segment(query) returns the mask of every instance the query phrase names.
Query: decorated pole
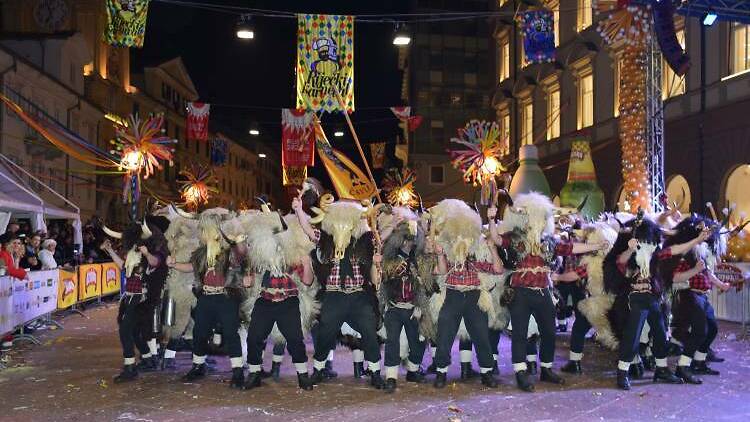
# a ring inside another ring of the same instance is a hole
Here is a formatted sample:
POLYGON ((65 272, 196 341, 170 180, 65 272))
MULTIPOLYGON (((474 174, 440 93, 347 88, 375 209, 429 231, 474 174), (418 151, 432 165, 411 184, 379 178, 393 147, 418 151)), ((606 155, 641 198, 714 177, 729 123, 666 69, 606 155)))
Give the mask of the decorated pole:
POLYGON ((507 139, 501 139, 500 131, 496 122, 491 122, 472 120, 463 128, 458 129, 458 138, 451 138, 451 143, 459 145, 450 151, 453 168, 463 172, 464 182, 480 188, 481 194, 481 204, 487 206, 493 199, 498 189, 496 178, 507 171, 500 161, 501 157, 508 151, 507 139))

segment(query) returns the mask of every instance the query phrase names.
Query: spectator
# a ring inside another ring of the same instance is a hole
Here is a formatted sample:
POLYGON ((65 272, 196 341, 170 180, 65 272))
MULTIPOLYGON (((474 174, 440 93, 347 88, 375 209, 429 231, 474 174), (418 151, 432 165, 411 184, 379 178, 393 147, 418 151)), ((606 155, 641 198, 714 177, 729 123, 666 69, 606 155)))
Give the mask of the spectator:
POLYGON ((41 269, 42 265, 38 258, 39 250, 41 241, 41 237, 39 233, 35 233, 28 237, 25 247, 25 253, 22 259, 21 258, 20 266, 25 269, 29 269, 33 271, 37 271, 41 269))
POLYGON ((18 234, 17 233, 20 227, 18 223, 14 221, 12 222, 10 222, 7 227, 7 232, 14 234, 18 234))
POLYGON ((39 259, 41 262, 41 269, 44 270, 55 269, 58 265, 54 258, 55 248, 56 250, 57 242, 53 239, 47 239, 43 241, 41 246, 42 248, 39 253, 39 259))
POLYGON ((19 238, 13 233, 8 232, 0 236, 0 260, 3 261, 6 269, 6 274, 21 279, 27 279, 27 272, 18 266, 23 247, 19 238))

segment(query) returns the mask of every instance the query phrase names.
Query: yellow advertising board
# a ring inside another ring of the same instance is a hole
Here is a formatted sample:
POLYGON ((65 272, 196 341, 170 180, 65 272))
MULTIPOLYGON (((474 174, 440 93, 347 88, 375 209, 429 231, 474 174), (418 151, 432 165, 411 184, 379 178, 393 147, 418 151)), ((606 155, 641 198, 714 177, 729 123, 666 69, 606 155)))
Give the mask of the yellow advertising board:
POLYGON ((79 301, 87 300, 95 297, 99 297, 101 293, 102 266, 99 264, 89 264, 87 265, 82 265, 78 267, 78 279, 79 301))
POLYGON ((121 286, 121 275, 119 266, 113 263, 105 263, 101 265, 102 269, 101 274, 101 296, 119 293, 121 286))
POLYGON ((78 277, 76 273, 60 269, 59 274, 57 305, 57 309, 65 309, 70 307, 76 303, 78 299, 78 277))

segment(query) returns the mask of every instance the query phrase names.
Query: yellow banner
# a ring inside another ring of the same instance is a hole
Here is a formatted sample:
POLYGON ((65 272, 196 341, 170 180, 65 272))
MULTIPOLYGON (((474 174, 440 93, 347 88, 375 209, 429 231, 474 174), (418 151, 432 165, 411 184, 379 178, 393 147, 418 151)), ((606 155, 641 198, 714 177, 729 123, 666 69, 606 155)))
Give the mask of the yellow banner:
POLYGON ((307 177, 307 166, 282 166, 282 178, 283 186, 302 186, 304 182, 307 177))
POLYGON ((101 265, 102 269, 101 272, 102 276, 101 291, 101 295, 115 294, 120 292, 121 284, 120 267, 113 263, 105 263, 101 265))
POLYGON ((316 137, 316 146, 319 156, 325 167, 338 196, 341 199, 347 199, 362 200, 369 199, 376 195, 376 190, 374 185, 364 173, 350 160, 342 153, 332 148, 325 135, 319 122, 315 120, 314 125, 316 137))
POLYGON ((65 309, 70 307, 76 303, 78 298, 78 278, 76 273, 59 269, 59 275, 57 305, 57 309, 65 309))
POLYGON ((341 93, 346 111, 354 111, 354 17, 348 16, 313 14, 299 14, 298 19, 296 77, 297 75, 297 93, 296 108, 311 111, 323 111, 330 112, 341 110, 341 105, 336 96, 336 89, 341 93))
POLYGON ((100 296, 101 292, 101 265, 97 264, 89 264, 85 265, 79 266, 78 271, 79 300, 81 301, 100 296))

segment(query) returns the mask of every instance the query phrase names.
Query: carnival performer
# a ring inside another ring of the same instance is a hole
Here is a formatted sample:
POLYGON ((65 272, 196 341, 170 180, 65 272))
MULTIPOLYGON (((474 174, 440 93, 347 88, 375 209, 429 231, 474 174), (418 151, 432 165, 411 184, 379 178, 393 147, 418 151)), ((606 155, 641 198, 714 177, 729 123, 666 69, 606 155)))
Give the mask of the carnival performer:
POLYGON ((508 202, 500 231, 494 221, 498 210, 494 207, 488 208, 488 218, 492 237, 496 245, 506 250, 513 272, 510 278, 511 299, 506 301, 509 305, 513 327, 512 334, 512 360, 518 386, 522 391, 534 391, 534 386, 529 376, 526 362, 529 318, 533 315, 537 323, 540 334, 540 381, 563 385, 564 380, 552 370, 555 346, 555 318, 556 312, 551 290, 552 282, 550 276, 556 263, 556 257, 587 253, 603 248, 603 245, 589 245, 578 243, 562 242, 553 237, 555 208, 548 198, 540 194, 532 192, 520 195, 514 199, 507 195, 508 202))
POLYGON ((658 262, 673 257, 683 255, 702 242, 709 236, 710 232, 705 230, 688 242, 661 248, 662 236, 662 228, 639 211, 638 216, 626 224, 625 230, 621 231, 614 246, 604 261, 605 277, 605 288, 610 292, 618 295, 627 303, 623 334, 619 347, 619 360, 617 368, 617 385, 620 389, 627 390, 631 388, 629 371, 630 366, 638 351, 640 336, 644 323, 648 321, 653 342, 653 351, 656 363, 653 380, 676 384, 683 383, 682 379, 673 374, 667 366, 667 342, 665 320, 661 305, 664 290, 663 281, 658 272, 658 262))
POLYGON ((324 372, 330 351, 335 347, 337 337, 344 321, 361 334, 362 347, 371 372, 370 385, 381 390, 384 384, 380 370, 380 350, 377 333, 378 318, 376 314, 378 310, 376 287, 380 282, 380 274, 377 267, 381 262, 381 256, 375 253, 374 236, 365 218, 368 210, 356 203, 342 201, 334 202, 332 195, 326 194, 320 197, 320 207, 312 210, 318 215, 310 221, 306 219, 302 210, 302 202, 298 197, 294 200, 292 206, 305 232, 317 239, 316 249, 313 254, 312 261, 316 277, 321 286, 321 303, 320 320, 314 339, 314 368, 312 379, 317 385, 325 379, 324 372), (313 229, 311 225, 320 223, 320 232, 313 229))
POLYGON ((207 373, 206 358, 209 340, 217 323, 221 324, 223 344, 230 359, 232 374, 230 388, 242 388, 244 383, 242 349, 238 332, 239 326, 239 305, 243 286, 250 283, 250 278, 245 276, 247 248, 243 235, 232 238, 222 230, 222 221, 228 214, 204 212, 200 215, 198 227, 200 245, 191 258, 190 262, 178 262, 171 256, 167 264, 179 272, 194 272, 196 284, 195 289, 197 300, 194 310, 193 345, 193 364, 191 369, 182 379, 189 382, 205 377, 207 373))
POLYGON ((165 260, 168 253, 166 241, 160 229, 154 225, 150 225, 144 220, 141 224, 131 223, 122 234, 104 227, 104 231, 109 237, 122 240, 122 249, 126 254, 124 259, 114 250, 109 240, 104 241, 102 248, 123 271, 126 279, 125 291, 121 299, 117 318, 120 342, 123 350, 124 366, 120 374, 113 380, 118 383, 134 380, 138 375, 138 371, 155 371, 158 366, 158 357, 157 342, 153 332, 154 315, 160 305, 162 291, 168 271, 165 260), (141 361, 137 367, 135 363, 135 350, 136 346, 141 354, 141 361))

